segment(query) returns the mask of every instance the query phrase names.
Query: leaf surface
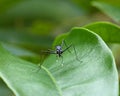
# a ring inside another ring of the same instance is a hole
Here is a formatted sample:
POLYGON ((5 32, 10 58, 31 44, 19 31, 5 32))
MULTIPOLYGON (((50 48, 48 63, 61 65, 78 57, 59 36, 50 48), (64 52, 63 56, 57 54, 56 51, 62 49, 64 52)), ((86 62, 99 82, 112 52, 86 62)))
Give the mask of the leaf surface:
POLYGON ((92 5, 96 7, 106 14, 107 15, 117 22, 120 22, 120 6, 116 6, 105 3, 101 2, 97 2, 95 1, 91 3, 93 4, 92 5))
POLYGON ((120 37, 119 39, 120 35, 120 26, 119 26, 115 24, 113 24, 109 22, 95 22, 97 23, 92 23, 88 25, 87 25, 84 27, 96 33, 100 36, 101 36, 104 41, 108 43, 120 43, 120 37))

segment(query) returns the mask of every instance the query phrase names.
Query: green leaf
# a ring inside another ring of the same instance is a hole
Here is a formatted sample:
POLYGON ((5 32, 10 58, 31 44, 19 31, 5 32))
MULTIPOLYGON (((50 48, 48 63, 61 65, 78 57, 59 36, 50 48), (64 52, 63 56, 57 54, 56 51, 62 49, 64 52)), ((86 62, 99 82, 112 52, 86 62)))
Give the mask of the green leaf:
POLYGON ((11 1, 5 0, 0 0, 0 4, 1 8, 0 9, 0 13, 4 12, 5 11, 15 4, 19 2, 21 0, 15 0, 17 1, 13 0, 9 0, 11 1))
POLYGON ((6 43, 2 43, 2 46, 7 50, 13 54, 17 56, 23 57, 21 56, 30 57, 32 56, 35 57, 33 56, 37 57, 38 55, 23 48, 10 44, 6 43))
POLYGON ((99 2, 94 1, 92 4, 94 6, 101 10, 103 12, 117 22, 120 22, 120 7, 108 4, 107 3, 99 2))
POLYGON ((28 50, 25 49, 11 44, 6 43, 2 43, 2 46, 11 53, 17 56, 18 56, 23 59, 27 60, 31 62, 37 63, 37 65, 39 61, 40 63, 40 53, 37 54, 28 50))
POLYGON ((62 2, 64 1, 52 0, 28 0, 30 1, 26 0, 22 0, 22 1, 18 3, 10 8, 5 12, 0 17, 1 22, 0 23, 1 25, 6 22, 7 23, 14 22, 16 20, 24 21, 25 19, 25 21, 29 20, 29 22, 35 20, 42 18, 40 19, 45 20, 59 21, 70 18, 77 17, 81 15, 85 14, 84 10, 81 8, 76 7, 75 5, 69 2, 66 1, 62 2))
POLYGON ((41 46, 45 48, 46 46, 46 48, 50 47, 53 41, 51 36, 40 36, 39 34, 39 36, 36 34, 31 34, 30 31, 26 30, 22 30, 22 29, 18 31, 18 30, 10 28, 4 29, 5 28, 0 28, 0 41, 1 41, 14 44, 19 45, 21 45, 28 48, 29 46, 29 49, 32 48, 32 51, 35 47, 35 50, 39 50, 41 46))
MULTIPOLYGON (((41 65, 41 69, 38 70, 38 66, 35 65, 31 63, 25 61, 13 56, 6 51, 4 50, 2 46, 0 46, 0 76, 6 83, 13 92, 18 96, 34 96, 32 95, 39 96, 118 96, 118 77, 116 68, 113 56, 110 50, 98 35, 86 29, 82 28, 75 28, 71 30, 71 32, 61 36, 57 38, 54 44, 55 45, 60 44, 59 40, 61 42, 64 38, 65 40, 67 45, 73 44, 75 48, 71 47, 69 50, 72 52, 70 53, 66 51, 62 54, 63 58, 63 62, 61 58, 58 58, 58 62, 56 62, 56 55, 51 55, 44 61, 42 67, 41 65), (80 60, 76 60, 75 50, 79 59, 80 60)), ((65 48, 65 46, 62 47, 65 48)))
POLYGON ((0 96, 14 96, 14 94, 12 92, 1 79, 0 77, 0 96))
POLYGON ((120 43, 120 37, 119 39, 120 35, 120 27, 117 25, 113 24, 109 22, 95 22, 97 23, 92 23, 88 25, 87 25, 84 27, 96 33, 101 36, 104 41, 108 43, 120 43))

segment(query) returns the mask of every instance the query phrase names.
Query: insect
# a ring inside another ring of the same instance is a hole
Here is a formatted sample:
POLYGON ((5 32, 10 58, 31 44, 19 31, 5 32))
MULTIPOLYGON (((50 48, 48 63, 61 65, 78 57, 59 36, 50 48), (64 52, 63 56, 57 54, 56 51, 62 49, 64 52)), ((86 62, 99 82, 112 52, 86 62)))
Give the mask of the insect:
MULTIPOLYGON (((50 50, 50 49, 47 51, 45 51, 51 54, 55 54, 59 56, 57 57, 62 57, 62 53, 63 53, 71 47, 72 45, 67 46, 64 50, 62 49, 63 43, 60 45, 56 46, 56 49, 54 50, 50 50)), ((66 45, 65 42, 64 44, 66 45)), ((63 40, 63 42, 64 42, 64 41, 63 40)))
POLYGON ((62 54, 66 51, 68 51, 70 53, 72 52, 68 49, 71 47, 73 47, 75 53, 76 59, 76 60, 80 61, 77 55, 76 49, 75 48, 73 44, 70 44, 68 47, 65 41, 64 39, 61 44, 62 45, 57 45, 55 49, 55 50, 48 49, 47 51, 43 51, 43 53, 54 54, 58 55, 56 56, 62 59, 62 66, 63 64, 63 58, 62 54), (64 49, 62 49, 62 48, 64 44, 66 48, 64 49))

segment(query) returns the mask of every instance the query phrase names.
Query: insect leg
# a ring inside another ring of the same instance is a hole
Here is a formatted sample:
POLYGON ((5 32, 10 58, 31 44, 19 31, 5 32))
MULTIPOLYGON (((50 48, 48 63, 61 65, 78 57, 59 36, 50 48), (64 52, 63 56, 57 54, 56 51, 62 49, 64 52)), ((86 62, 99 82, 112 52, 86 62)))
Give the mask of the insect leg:
POLYGON ((61 63, 62 67, 64 63, 63 59, 63 56, 61 54, 60 57, 57 53, 56 55, 56 59, 57 57, 56 62, 57 64, 58 62, 61 63))
POLYGON ((76 49, 74 45, 71 46, 73 47, 76 58, 76 60, 80 62, 79 58, 78 58, 76 49))
POLYGON ((39 72, 39 70, 40 70, 44 60, 44 55, 41 55, 40 58, 40 64, 39 62, 38 67, 36 71, 39 72))
POLYGON ((62 60, 61 64, 63 67, 64 61, 63 60, 63 56, 61 56, 61 60, 62 60))
POLYGON ((55 54, 57 53, 53 50, 49 49, 46 51, 41 51, 42 53, 51 54, 55 54))
POLYGON ((63 50, 63 52, 67 50, 68 50, 69 54, 70 53, 72 52, 68 49, 72 46, 73 47, 76 58, 77 61, 80 61, 77 55, 77 52, 75 46, 72 44, 68 46, 67 45, 65 41, 65 40, 62 41, 63 43, 66 47, 67 48, 63 50))
POLYGON ((38 65, 38 70, 36 71, 39 71, 40 70, 44 60, 45 56, 45 54, 55 54, 57 53, 53 50, 49 49, 46 51, 41 51, 41 55, 42 54, 40 58, 40 63, 38 65), (43 56, 43 54, 44 54, 44 55, 43 56))

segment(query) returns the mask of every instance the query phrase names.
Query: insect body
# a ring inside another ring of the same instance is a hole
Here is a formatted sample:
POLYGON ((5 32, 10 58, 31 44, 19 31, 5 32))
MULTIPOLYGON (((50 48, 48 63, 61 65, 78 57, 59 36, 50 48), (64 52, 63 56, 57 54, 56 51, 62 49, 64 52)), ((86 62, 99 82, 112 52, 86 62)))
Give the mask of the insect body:
POLYGON ((61 56, 61 55, 63 52, 61 46, 56 46, 56 55, 57 53, 60 58, 61 56))
POLYGON ((72 46, 71 44, 70 46, 69 46, 63 50, 62 51, 62 46, 56 46, 56 53, 54 54, 56 54, 60 57, 61 57, 63 52, 64 52, 72 46))

